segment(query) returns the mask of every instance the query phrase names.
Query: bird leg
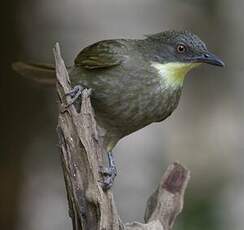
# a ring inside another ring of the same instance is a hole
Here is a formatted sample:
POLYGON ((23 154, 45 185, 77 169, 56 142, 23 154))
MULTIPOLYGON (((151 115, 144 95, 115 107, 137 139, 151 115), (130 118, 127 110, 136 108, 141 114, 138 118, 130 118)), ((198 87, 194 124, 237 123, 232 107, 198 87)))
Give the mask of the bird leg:
POLYGON ((104 191, 105 191, 109 190, 112 186, 115 178, 117 174, 117 170, 114 158, 112 152, 108 152, 108 167, 101 167, 100 169, 100 173, 101 173, 103 178, 102 185, 104 191))
POLYGON ((70 96, 71 98, 70 102, 67 102, 69 103, 65 106, 67 107, 74 103, 82 93, 83 89, 81 85, 75 85, 73 89, 69 92, 64 95, 66 96, 70 96))
POLYGON ((61 112, 65 112, 70 105, 74 104, 74 105, 76 109, 76 111, 79 111, 81 107, 81 101, 77 101, 77 99, 81 96, 83 89, 84 88, 80 85, 76 85, 75 87, 74 85, 74 89, 73 87, 70 92, 69 92, 64 95, 65 97, 69 96, 70 98, 67 102, 67 104, 63 105, 62 104, 61 111, 61 112))
MULTIPOLYGON (((112 186, 115 178, 117 174, 117 171, 115 161, 112 152, 108 152, 108 167, 100 167, 100 168, 99 172, 101 173, 103 180, 101 181, 103 190, 105 191, 109 190, 112 186)), ((83 89, 84 88, 80 85, 76 85, 71 91, 65 94, 65 96, 70 96, 70 101, 65 105, 65 109, 71 105, 72 105, 73 103, 78 111, 80 107, 81 106, 76 103, 78 98, 81 96, 83 89)))

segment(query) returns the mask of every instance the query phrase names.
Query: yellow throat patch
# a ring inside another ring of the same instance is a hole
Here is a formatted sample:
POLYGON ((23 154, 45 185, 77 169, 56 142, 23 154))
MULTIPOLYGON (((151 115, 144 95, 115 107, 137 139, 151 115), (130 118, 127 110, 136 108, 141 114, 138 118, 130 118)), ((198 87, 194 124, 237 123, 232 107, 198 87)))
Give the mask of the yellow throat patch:
POLYGON ((183 85, 183 82, 186 75, 191 69, 196 67, 200 65, 200 63, 181 63, 179 62, 163 64, 157 62, 153 62, 152 61, 151 66, 157 70, 159 74, 162 81, 162 83, 167 84, 164 86, 169 87, 178 87, 183 85))

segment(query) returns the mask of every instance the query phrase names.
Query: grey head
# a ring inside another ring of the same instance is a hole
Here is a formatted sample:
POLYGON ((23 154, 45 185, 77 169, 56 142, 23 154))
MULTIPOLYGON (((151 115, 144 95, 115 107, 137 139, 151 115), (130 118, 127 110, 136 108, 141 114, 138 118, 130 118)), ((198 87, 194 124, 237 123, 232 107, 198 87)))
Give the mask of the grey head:
POLYGON ((147 35, 147 39, 145 41, 150 44, 150 48, 151 52, 148 52, 149 58, 153 61, 161 63, 173 62, 190 63, 205 63, 218 66, 224 66, 224 62, 214 54, 208 51, 207 47, 203 41, 196 35, 192 33, 185 31, 167 31, 151 35, 147 35))

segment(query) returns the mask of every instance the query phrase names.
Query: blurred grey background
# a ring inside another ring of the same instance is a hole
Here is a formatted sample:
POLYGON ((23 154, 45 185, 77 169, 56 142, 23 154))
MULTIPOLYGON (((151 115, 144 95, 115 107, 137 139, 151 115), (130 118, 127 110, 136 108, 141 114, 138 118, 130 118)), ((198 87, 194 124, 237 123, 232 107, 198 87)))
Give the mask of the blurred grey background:
POLYGON ((53 62, 52 49, 56 41, 60 42, 64 58, 67 64, 71 64, 76 54, 84 47, 96 41, 111 38, 140 38, 145 34, 158 32, 168 29, 186 29, 199 35, 208 45, 209 49, 218 54, 226 63, 226 69, 203 66, 191 72, 186 79, 182 98, 178 109, 166 121, 152 125, 123 139, 114 150, 119 169, 119 173, 113 189, 119 212, 124 221, 143 220, 145 202, 156 186, 163 172, 172 161, 180 161, 192 171, 192 177, 186 196, 184 210, 177 222, 175 229, 206 229, 211 230, 222 229, 242 230, 244 223, 244 167, 244 152, 243 133, 244 123, 243 86, 244 82, 243 51, 244 30, 243 23, 244 0, 236 0, 102 0, 10 0, 2 3, 1 24, 1 43, 0 94, 1 98, 0 115, 1 119, 0 170, 0 229, 15 230, 64 230, 72 228, 68 213, 65 189, 57 145, 56 129, 57 113, 55 89, 43 87, 20 77, 11 70, 10 64, 16 60, 30 60, 42 62, 53 62))

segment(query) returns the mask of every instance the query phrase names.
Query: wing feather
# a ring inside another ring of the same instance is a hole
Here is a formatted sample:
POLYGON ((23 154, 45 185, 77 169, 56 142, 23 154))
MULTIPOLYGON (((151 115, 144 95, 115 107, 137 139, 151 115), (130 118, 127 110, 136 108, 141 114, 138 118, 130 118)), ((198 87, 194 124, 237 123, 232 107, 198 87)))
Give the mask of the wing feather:
POLYGON ((75 60, 75 65, 83 67, 83 68, 91 70, 94 69, 106 68, 115 66, 119 65, 127 59, 127 48, 125 40, 120 39, 122 40, 106 40, 98 42, 92 45, 87 47, 81 51, 78 55, 75 60))

